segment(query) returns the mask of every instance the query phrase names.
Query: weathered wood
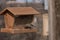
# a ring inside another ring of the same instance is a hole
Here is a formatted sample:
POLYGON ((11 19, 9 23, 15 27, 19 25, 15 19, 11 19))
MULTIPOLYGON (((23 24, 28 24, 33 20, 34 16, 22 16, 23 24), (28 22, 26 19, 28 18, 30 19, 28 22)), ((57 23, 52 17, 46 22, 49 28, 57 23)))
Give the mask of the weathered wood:
POLYGON ((56 19, 55 8, 55 0, 48 0, 49 10, 48 8, 49 14, 49 40, 56 40, 55 30, 56 24, 56 19))

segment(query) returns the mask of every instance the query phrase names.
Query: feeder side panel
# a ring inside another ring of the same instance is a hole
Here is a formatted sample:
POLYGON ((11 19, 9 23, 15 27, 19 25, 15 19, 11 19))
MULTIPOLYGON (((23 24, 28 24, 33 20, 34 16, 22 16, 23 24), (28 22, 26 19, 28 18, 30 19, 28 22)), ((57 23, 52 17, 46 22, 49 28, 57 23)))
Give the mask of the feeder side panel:
POLYGON ((7 16, 5 14, 4 16, 5 26, 7 29, 8 25, 7 16))
POLYGON ((14 17, 7 13, 6 13, 5 18, 5 22, 7 23, 4 23, 8 26, 5 27, 9 28, 13 28, 14 22, 14 17))

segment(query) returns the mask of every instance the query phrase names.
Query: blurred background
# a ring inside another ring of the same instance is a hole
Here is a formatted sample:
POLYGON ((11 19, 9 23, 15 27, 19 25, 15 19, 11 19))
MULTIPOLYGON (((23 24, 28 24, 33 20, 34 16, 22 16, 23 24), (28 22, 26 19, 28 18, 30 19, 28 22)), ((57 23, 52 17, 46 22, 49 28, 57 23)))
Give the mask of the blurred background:
MULTIPOLYGON (((24 33, 24 34, 14 34, 13 36, 12 34, 7 34, 7 33, 0 33, 0 40, 48 40, 49 39, 49 34, 48 34, 48 0, 0 0, 0 12, 6 8, 8 7, 32 7, 37 10, 37 11, 40 12, 40 15, 37 15, 37 24, 36 24, 38 26, 38 28, 39 29, 37 33, 24 33), (37 24, 38 24, 38 25, 37 24)), ((2 15, 0 16, 0 28, 4 27, 4 17, 2 15)))

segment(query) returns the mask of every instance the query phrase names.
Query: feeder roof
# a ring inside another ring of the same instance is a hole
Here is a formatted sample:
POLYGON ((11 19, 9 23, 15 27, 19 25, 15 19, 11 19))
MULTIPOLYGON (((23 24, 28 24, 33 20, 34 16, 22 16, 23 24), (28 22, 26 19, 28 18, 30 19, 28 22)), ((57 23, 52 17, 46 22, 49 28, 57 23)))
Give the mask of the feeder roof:
POLYGON ((38 12, 33 8, 31 7, 9 7, 5 9, 0 13, 1 14, 3 14, 9 11, 11 13, 14 15, 36 15, 40 13, 38 12))

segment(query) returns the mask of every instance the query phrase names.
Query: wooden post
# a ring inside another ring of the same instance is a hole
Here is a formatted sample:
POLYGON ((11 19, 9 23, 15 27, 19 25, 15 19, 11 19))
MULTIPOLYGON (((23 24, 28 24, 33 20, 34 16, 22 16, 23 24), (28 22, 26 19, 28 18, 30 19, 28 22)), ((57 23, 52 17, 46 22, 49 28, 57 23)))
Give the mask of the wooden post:
POLYGON ((56 26, 55 28, 56 24, 56 18, 55 7, 55 0, 48 0, 49 10, 49 40, 56 40, 55 36, 56 38, 55 30, 56 26))
POLYGON ((43 14, 43 36, 46 37, 48 36, 48 14, 43 14))

